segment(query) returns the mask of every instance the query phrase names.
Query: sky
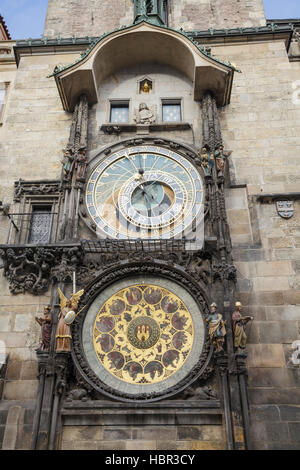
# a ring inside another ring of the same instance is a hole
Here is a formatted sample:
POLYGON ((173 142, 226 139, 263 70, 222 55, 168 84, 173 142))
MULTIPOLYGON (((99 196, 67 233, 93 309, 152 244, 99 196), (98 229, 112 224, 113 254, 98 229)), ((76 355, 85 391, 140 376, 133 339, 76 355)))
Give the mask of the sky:
MULTIPOLYGON (((0 13, 4 18, 10 33, 13 39, 38 38, 42 36, 46 14, 48 0, 0 0, 0 13)), ((264 0, 264 4, 266 17, 270 19, 289 18, 300 18, 300 0, 264 0)))

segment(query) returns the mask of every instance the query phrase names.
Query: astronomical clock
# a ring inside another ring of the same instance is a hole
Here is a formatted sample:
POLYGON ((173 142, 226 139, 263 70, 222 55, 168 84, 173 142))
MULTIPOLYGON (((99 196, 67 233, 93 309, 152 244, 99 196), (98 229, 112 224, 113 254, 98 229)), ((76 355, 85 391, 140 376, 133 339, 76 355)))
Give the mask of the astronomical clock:
POLYGON ((199 173, 190 161, 183 156, 171 150, 157 146, 140 146, 127 148, 114 153, 106 158, 95 167, 91 174, 87 185, 86 202, 88 213, 95 223, 100 235, 118 239, 169 239, 181 235, 183 231, 189 230, 200 214, 203 202, 203 183, 199 173))
MULTIPOLYGON (((75 328, 75 352, 77 364, 86 380, 98 391, 113 397, 129 401, 157 400, 179 392, 201 375, 210 358, 210 349, 207 345, 207 329, 204 316, 206 305, 205 300, 191 281, 185 280, 186 288, 182 281, 183 273, 177 279, 153 263, 134 262, 134 256, 129 253, 121 266, 116 266, 110 278, 114 282, 106 283, 101 281, 86 293, 88 308, 75 328)), ((99 237, 123 241, 141 239, 145 241, 170 240, 192 231, 203 209, 204 194, 205 188, 201 174, 192 161, 183 153, 157 145, 142 145, 121 148, 91 162, 91 167, 87 181, 85 199, 86 209, 99 237)))

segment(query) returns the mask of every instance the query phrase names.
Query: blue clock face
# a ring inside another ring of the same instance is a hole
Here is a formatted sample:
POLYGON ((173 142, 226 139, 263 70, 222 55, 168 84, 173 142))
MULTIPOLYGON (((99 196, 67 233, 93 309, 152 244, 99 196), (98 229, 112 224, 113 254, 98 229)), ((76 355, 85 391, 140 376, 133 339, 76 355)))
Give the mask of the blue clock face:
POLYGON ((170 150, 154 146, 141 146, 128 148, 109 156, 96 167, 89 178, 86 195, 86 202, 89 213, 99 230, 99 235, 121 239, 135 238, 151 239, 170 238, 180 234, 190 226, 200 213, 203 199, 203 185, 200 175, 192 164, 182 156, 170 150))

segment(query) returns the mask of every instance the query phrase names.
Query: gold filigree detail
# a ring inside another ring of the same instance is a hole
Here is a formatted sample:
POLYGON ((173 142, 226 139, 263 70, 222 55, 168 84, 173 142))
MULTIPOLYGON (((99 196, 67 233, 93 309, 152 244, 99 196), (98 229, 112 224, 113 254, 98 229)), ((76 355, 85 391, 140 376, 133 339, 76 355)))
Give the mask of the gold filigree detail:
POLYGON ((169 290, 152 284, 135 284, 119 291, 109 298, 99 310, 94 323, 93 334, 93 345, 99 361, 106 370, 120 380, 133 384, 151 384, 161 382, 175 373, 183 366, 191 351, 194 339, 194 328, 192 318, 186 306, 178 296, 169 290), (119 334, 113 334, 116 330, 119 334))

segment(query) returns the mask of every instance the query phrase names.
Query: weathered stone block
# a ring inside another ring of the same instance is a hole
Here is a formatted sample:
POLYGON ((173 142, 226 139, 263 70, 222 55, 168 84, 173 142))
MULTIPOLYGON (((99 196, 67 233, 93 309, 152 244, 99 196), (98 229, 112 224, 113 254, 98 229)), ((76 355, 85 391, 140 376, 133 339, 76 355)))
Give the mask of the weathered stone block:
POLYGON ((25 361, 24 363, 23 361, 22 368, 20 378, 23 380, 36 380, 38 375, 38 366, 37 361, 25 361))
POLYGON ((7 410, 0 410, 0 425, 5 425, 6 423, 8 412, 7 410))
POLYGON ((298 306, 286 305, 278 307, 273 306, 271 307, 265 307, 266 317, 267 320, 274 320, 272 321, 279 320, 294 321, 300 320, 300 310, 298 306))
POLYGON ((138 431, 132 431, 131 427, 127 428, 106 428, 105 426, 103 433, 103 440, 113 441, 113 440, 117 441, 128 440, 132 439, 133 432, 135 434, 134 439, 138 438, 139 439, 146 439, 148 438, 144 436, 143 432, 144 430, 146 435, 147 427, 146 429, 142 429, 138 431))
POLYGON ((289 440, 288 431, 288 427, 287 423, 277 422, 254 422, 251 427, 251 433, 253 440, 268 441, 273 441, 288 442, 289 440))
POLYGON ((73 445, 74 450, 97 450, 98 442, 99 441, 75 441, 74 440, 73 445))
POLYGON ((126 448, 126 441, 101 441, 97 443, 97 450, 125 450, 126 448))
POLYGON ((6 315, 1 314, 0 319, 0 331, 2 332, 6 332, 10 331, 10 315, 4 314, 6 315))
POLYGON ((261 291, 288 291, 290 288, 289 281, 287 277, 283 277, 277 276, 279 277, 262 277, 253 279, 253 290, 258 292, 261 291))
POLYGON ((16 444, 16 449, 19 450, 28 450, 31 448, 32 436, 32 425, 21 425, 23 426, 19 426, 16 444))
POLYGON ((32 399, 36 398, 38 384, 38 380, 20 380, 18 381, 10 381, 6 382, 4 390, 4 400, 25 400, 32 399))
POLYGON ((22 362, 13 360, 8 362, 6 376, 7 380, 19 380, 21 375, 22 362))
POLYGON ((297 322, 288 321, 274 322, 258 322, 259 332, 259 341, 262 343, 290 343, 298 338, 298 326, 297 322))
POLYGON ((278 368, 251 368, 249 371, 249 387, 271 387, 276 388, 297 387, 299 383, 299 374, 297 369, 278 368))
POLYGON ((200 440, 201 436, 201 428, 197 427, 183 426, 179 426, 177 432, 177 439, 180 440, 200 440))
MULTIPOLYGON (((167 450, 169 451, 174 450, 178 450, 178 448, 179 442, 177 441, 171 440, 173 441, 162 440, 158 440, 156 446, 157 444, 157 450, 167 450)), ((166 435, 165 437, 167 437, 166 435)))
POLYGON ((15 320, 14 331, 18 332, 22 332, 27 331, 31 322, 31 319, 29 315, 27 314, 17 314, 15 318, 15 320))
POLYGON ((300 405, 298 406, 291 406, 285 405, 281 405, 279 406, 278 406, 280 414, 281 420, 284 421, 299 421, 300 423, 300 405))
MULTIPOLYGON (((300 443, 300 422, 290 423, 288 424, 290 436, 292 441, 297 442, 299 445, 300 443)), ((299 450, 299 447, 298 448, 299 450)))
POLYGON ((289 276, 294 274, 292 267, 291 261, 270 261, 268 262, 257 262, 256 265, 256 269, 257 275, 258 277, 273 276, 289 276))
POLYGON ((247 344, 248 358, 248 367, 285 367, 285 359, 282 344, 247 344))
POLYGON ((64 441, 92 441, 102 440, 103 436, 103 426, 64 426, 63 430, 62 439, 64 441))
POLYGON ((300 304, 300 291, 296 291, 290 290, 283 293, 284 299, 284 303, 293 305, 297 305, 300 304))
POLYGON ((5 426, 1 425, 0 426, 0 449, 2 449, 3 440, 5 431, 5 426))
POLYGON ((261 388, 253 389, 249 388, 250 403, 254 405, 271 404, 277 404, 298 405, 300 402, 300 390, 298 389, 283 388, 279 389, 261 388))
POLYGON ((130 441, 124 441, 126 442, 125 445, 126 450, 156 450, 156 442, 155 440, 149 441, 151 440, 134 440, 130 441))
POLYGON ((280 421, 280 417, 279 410, 278 406, 270 405, 262 405, 260 406, 251 406, 250 410, 251 412, 251 420, 254 421, 265 422, 272 421, 276 421, 276 422, 280 421))

